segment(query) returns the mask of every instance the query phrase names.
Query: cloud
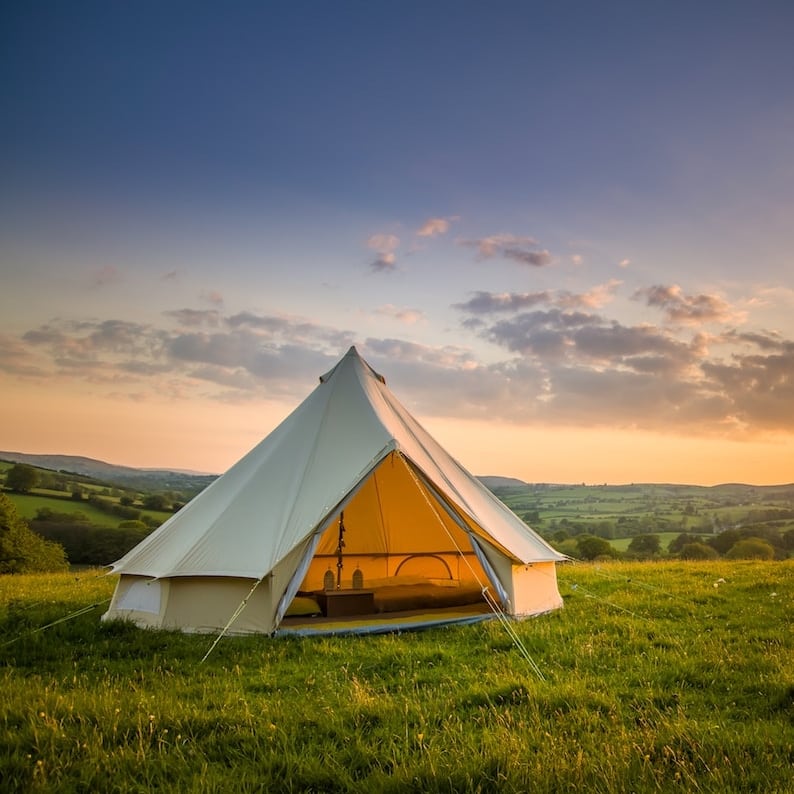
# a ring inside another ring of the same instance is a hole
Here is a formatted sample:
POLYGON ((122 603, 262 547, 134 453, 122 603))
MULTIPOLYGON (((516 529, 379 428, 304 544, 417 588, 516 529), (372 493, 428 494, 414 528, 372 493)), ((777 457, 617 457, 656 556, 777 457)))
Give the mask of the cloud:
POLYGON ((24 338, 21 340, 15 337, 6 335, 0 335, 0 372, 19 377, 38 377, 47 374, 47 369, 34 362, 34 357, 31 353, 29 345, 25 344, 24 338))
POLYGON ((626 268, 630 266, 632 261, 628 258, 623 258, 625 259, 620 260, 619 265, 622 268, 626 268))
POLYGON ((505 248, 502 252, 504 258, 512 260, 522 264, 525 264, 537 267, 542 267, 551 264, 553 260, 548 250, 533 251, 516 248, 505 248))
POLYGON ((370 249, 379 252, 389 252, 393 251, 399 246, 400 240, 396 235, 390 234, 376 234, 367 239, 367 245, 370 249))
MULTIPOLYGON (((5 378, 44 378, 52 389, 66 382, 87 382, 95 396, 136 394, 178 400, 200 397, 235 402, 276 398, 297 404, 354 342, 376 370, 384 372, 396 394, 419 416, 479 417, 521 424, 644 428, 669 433, 731 436, 776 431, 794 433, 794 342, 777 331, 727 329, 705 333, 698 324, 627 324, 607 315, 603 309, 619 282, 608 282, 583 292, 476 292, 456 306, 463 318, 453 344, 430 345, 392 335, 360 339, 342 326, 326 325, 308 318, 282 314, 184 308, 165 311, 160 323, 148 324, 117 318, 77 321, 56 318, 21 335, 0 337, 0 370, 5 378)), ((696 311, 699 316, 731 316, 730 307, 697 301, 674 289, 641 293, 664 307, 696 311)), ((409 325, 422 319, 420 310, 385 304, 374 313, 409 325)))
POLYGON ((367 247, 378 253, 378 257, 369 264, 373 272, 393 272, 396 268, 396 261, 395 250, 399 247, 400 241, 396 235, 379 233, 371 236, 367 241, 367 247))
POLYGON ((494 319, 497 314, 508 315, 520 302, 520 294, 477 293, 468 303, 455 305, 468 314, 461 325, 514 357, 488 370, 509 379, 492 411, 499 416, 497 405, 516 421, 609 427, 634 427, 666 432, 738 437, 755 432, 794 431, 794 419, 789 408, 794 394, 794 343, 777 332, 728 330, 716 335, 690 331, 706 321, 728 321, 737 315, 725 301, 707 296, 686 297, 679 289, 650 288, 639 293, 679 321, 672 326, 627 325, 590 310, 606 303, 620 282, 614 280, 577 296, 563 292, 534 295, 546 307, 494 319))
POLYGON ((429 364, 447 369, 454 369, 459 368, 470 369, 476 366, 476 361, 471 351, 465 348, 454 346, 431 346, 393 338, 368 338, 365 343, 366 349, 392 362, 404 362, 429 364))
POLYGON ((215 306, 219 307, 223 305, 224 299, 221 293, 216 290, 207 290, 200 293, 201 300, 215 306))
POLYGON ((495 293, 484 291, 475 292, 469 300, 463 303, 453 304, 453 308, 475 315, 513 312, 543 304, 567 309, 584 308, 598 308, 611 301, 617 289, 623 282, 617 280, 611 280, 604 284, 596 286, 584 293, 573 293, 565 291, 554 292, 546 290, 535 292, 511 293, 495 293))
POLYGON ((616 279, 612 279, 604 284, 598 285, 583 293, 571 293, 566 291, 558 293, 554 301, 555 305, 565 308, 600 308, 612 301, 617 290, 623 282, 616 279))
POLYGON ((450 216, 445 218, 437 217, 427 219, 417 231, 416 234, 419 237, 433 237, 445 234, 447 233, 452 222, 459 220, 459 216, 450 216))
POLYGON ((571 256, 571 261, 573 265, 579 266, 583 264, 584 260, 581 254, 575 254, 571 256))
POLYGON ((773 331, 747 332, 739 333, 734 330, 723 334, 719 341, 730 343, 744 343, 758 348, 764 351, 781 351, 786 350, 789 343, 785 340, 779 332, 773 331))
POLYGON ((370 263, 370 267, 373 272, 393 272, 396 268, 396 258, 394 254, 389 252, 390 253, 384 253, 370 263))
POLYGON ((416 309, 400 308, 389 304, 376 308, 375 313, 381 316, 395 319, 400 322, 407 325, 413 325, 425 318, 424 313, 416 309))
POLYGON ((718 296, 702 294, 691 296, 686 296, 678 285, 663 286, 657 285, 636 290, 633 296, 635 300, 645 300, 647 306, 662 309, 669 322, 687 325, 699 325, 709 323, 719 323, 734 320, 744 319, 744 315, 734 310, 728 303, 718 296))
POLYGON ((173 317, 182 327, 194 327, 203 326, 216 327, 220 324, 221 316, 217 310, 200 310, 185 308, 178 310, 172 310, 164 312, 165 316, 173 317))
POLYGON ((164 274, 161 278, 162 281, 174 281, 178 279, 179 275, 179 271, 175 269, 164 274))
POLYGON ((476 248, 478 259, 489 259, 501 254, 506 247, 534 247, 538 244, 535 238, 524 236, 518 236, 506 234, 500 234, 487 237, 472 239, 462 239, 457 241, 461 246, 476 248))
POLYGON ((493 293, 485 291, 476 291, 469 300, 464 303, 453 304, 453 308, 475 314, 490 314, 502 312, 511 312, 542 304, 546 304, 552 302, 552 293, 545 291, 530 293, 493 293))
POLYGON ((481 260, 499 257, 535 267, 543 267, 553 263, 553 258, 548 250, 537 250, 538 243, 536 239, 531 237, 506 234, 500 234, 482 238, 458 240, 458 244, 467 247, 475 248, 477 252, 477 258, 481 260))

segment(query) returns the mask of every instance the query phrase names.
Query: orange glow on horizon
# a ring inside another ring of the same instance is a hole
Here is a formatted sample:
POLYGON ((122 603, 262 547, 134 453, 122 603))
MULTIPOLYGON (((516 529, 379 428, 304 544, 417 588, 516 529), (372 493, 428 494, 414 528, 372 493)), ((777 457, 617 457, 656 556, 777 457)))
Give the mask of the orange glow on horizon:
MULTIPOLYGON (((735 441, 686 437, 625 430, 520 427, 502 423, 418 417, 432 435, 473 474, 514 477, 530 482, 601 484, 605 483, 656 482, 710 485, 721 483, 780 484, 794 481, 792 439, 784 436, 778 441, 735 441)), ((74 391, 60 391, 54 401, 51 393, 7 380, 3 386, 4 408, 0 422, 0 449, 15 452, 82 455, 115 464, 146 468, 176 468, 221 474, 274 429, 296 406, 274 403, 223 404, 203 398, 183 401, 102 399, 74 391)))

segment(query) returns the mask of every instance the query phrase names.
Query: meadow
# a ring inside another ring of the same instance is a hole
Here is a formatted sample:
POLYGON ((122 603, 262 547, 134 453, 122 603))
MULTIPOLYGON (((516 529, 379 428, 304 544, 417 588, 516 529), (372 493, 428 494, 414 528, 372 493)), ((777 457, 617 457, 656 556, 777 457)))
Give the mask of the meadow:
POLYGON ((0 778, 4 791, 45 791, 524 792, 793 792, 794 786, 794 562, 718 562, 597 563, 559 566, 564 609, 514 624, 517 634, 542 675, 538 676, 498 622, 385 636, 308 638, 226 637, 202 664, 213 637, 142 631, 125 624, 99 622, 116 581, 95 572, 0 577, 0 687, 0 778))

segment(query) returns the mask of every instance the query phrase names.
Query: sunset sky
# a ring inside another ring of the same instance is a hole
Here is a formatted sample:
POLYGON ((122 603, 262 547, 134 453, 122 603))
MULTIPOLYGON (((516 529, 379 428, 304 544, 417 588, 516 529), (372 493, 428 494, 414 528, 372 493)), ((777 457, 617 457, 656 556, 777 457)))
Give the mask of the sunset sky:
POLYGON ((472 472, 543 482, 785 483, 794 481, 794 8, 791 2, 392 2, 13 2, 0 6, 0 450, 89 456, 124 465, 222 472, 272 430, 317 384, 353 343, 411 412, 472 472))

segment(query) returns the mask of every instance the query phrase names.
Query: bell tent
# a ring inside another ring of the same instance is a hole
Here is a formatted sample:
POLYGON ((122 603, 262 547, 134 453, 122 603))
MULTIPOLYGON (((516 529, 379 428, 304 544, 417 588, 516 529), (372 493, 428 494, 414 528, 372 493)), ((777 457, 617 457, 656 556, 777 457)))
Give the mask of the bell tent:
POLYGON ((111 567, 120 577, 105 619, 128 619, 140 626, 179 629, 189 632, 273 633, 291 630, 334 630, 334 616, 356 616, 359 631, 381 631, 426 623, 476 619, 491 608, 511 616, 533 615, 561 607, 554 564, 564 559, 445 451, 393 396, 383 379, 351 348, 313 391, 276 429, 213 483, 111 567))

